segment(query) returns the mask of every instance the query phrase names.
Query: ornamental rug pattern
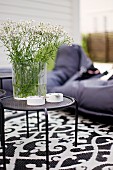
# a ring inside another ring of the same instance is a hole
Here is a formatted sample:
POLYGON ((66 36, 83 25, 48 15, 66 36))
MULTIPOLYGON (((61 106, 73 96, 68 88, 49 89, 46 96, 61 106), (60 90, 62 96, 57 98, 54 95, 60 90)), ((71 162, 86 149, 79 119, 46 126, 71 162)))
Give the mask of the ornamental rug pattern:
MULTIPOLYGON (((79 116, 78 133, 78 146, 76 147, 74 146, 75 124, 74 115, 72 115, 68 112, 62 111, 57 112, 49 111, 49 156, 50 170, 113 170, 113 126, 104 124, 98 122, 94 122, 86 118, 79 116)), ((40 131, 37 130, 37 114, 34 112, 30 113, 29 116, 30 138, 26 138, 26 118, 23 112, 12 112, 6 109, 5 114, 11 117, 6 119, 5 126, 6 138, 5 136, 6 144, 6 154, 7 170, 46 170, 46 161, 45 152, 46 148, 45 141, 45 116, 44 112, 40 112, 40 131), (20 116, 13 116, 18 115, 20 116)), ((2 147, 0 150, 0 165, 1 165, 0 169, 2 170, 2 147)))

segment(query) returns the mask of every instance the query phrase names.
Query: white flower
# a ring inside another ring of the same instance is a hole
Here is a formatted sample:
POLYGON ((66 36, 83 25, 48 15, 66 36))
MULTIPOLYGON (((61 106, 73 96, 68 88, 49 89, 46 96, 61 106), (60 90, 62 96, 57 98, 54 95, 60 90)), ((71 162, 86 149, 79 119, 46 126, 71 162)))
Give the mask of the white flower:
POLYGON ((63 29, 61 26, 54 26, 48 23, 48 24, 41 23, 37 24, 36 22, 32 21, 22 21, 16 22, 8 20, 7 22, 3 23, 1 28, 0 29, 0 39, 5 47, 7 48, 9 58, 12 63, 17 62, 21 62, 19 63, 26 61, 32 62, 33 61, 39 61, 46 62, 48 61, 50 57, 54 57, 57 50, 59 46, 63 44, 67 44, 72 43, 72 40, 68 35, 63 29))

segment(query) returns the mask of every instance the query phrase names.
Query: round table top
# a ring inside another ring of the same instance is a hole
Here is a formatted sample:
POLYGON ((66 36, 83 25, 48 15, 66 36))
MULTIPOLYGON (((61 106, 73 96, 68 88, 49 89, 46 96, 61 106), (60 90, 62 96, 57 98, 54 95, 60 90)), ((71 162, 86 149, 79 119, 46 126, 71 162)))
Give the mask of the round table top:
POLYGON ((0 89, 0 98, 4 96, 6 93, 6 91, 2 89, 0 89))
POLYGON ((65 96, 64 95, 63 100, 62 102, 52 103, 47 102, 43 105, 37 106, 33 106, 27 105, 27 101, 25 100, 19 100, 15 99, 12 97, 6 97, 1 99, 1 103, 3 104, 3 108, 6 109, 14 110, 27 111, 44 111, 46 107, 47 110, 55 110, 68 107, 74 104, 75 103, 75 99, 71 97, 65 96))

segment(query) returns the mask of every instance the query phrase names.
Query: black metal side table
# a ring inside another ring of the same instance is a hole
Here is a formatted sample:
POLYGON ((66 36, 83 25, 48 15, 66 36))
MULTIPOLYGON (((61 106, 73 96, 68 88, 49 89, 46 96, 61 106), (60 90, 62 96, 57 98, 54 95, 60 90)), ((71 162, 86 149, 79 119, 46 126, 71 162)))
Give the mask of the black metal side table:
POLYGON ((48 111, 53 110, 58 110, 63 109, 72 105, 75 105, 76 108, 75 113, 75 146, 77 146, 77 136, 78 118, 78 105, 77 101, 73 98, 66 96, 64 96, 63 99, 63 101, 58 103, 52 103, 46 102, 46 104, 41 106, 31 106, 27 105, 27 101, 25 100, 16 100, 12 97, 5 97, 1 99, 2 109, 2 114, 1 112, 2 120, 2 141, 1 141, 3 148, 3 162, 4 170, 6 170, 6 166, 5 151, 5 137, 4 122, 5 124, 4 116, 5 114, 4 109, 15 110, 22 111, 26 111, 26 115, 27 129, 28 138, 29 136, 29 130, 28 113, 30 111, 37 111, 38 114, 40 111, 44 111, 45 112, 46 130, 46 170, 49 170, 49 140, 48 123, 48 111))

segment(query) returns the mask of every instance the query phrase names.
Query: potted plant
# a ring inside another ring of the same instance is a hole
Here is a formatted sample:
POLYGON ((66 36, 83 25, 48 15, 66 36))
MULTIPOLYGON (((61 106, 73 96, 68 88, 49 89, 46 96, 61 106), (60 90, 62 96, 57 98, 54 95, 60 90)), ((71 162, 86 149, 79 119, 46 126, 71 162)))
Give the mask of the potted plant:
POLYGON ((3 44, 6 48, 7 54, 12 64, 13 73, 12 76, 13 88, 13 92, 14 98, 18 99, 25 98, 32 95, 32 96, 37 95, 43 95, 43 97, 46 93, 46 64, 49 60, 49 59, 54 57, 59 46, 63 44, 68 44, 73 41, 71 39, 66 32, 64 32, 62 27, 60 26, 54 26, 50 24, 38 23, 34 21, 21 21, 17 22, 8 20, 9 21, 4 22, 0 28, 0 39, 3 44))

